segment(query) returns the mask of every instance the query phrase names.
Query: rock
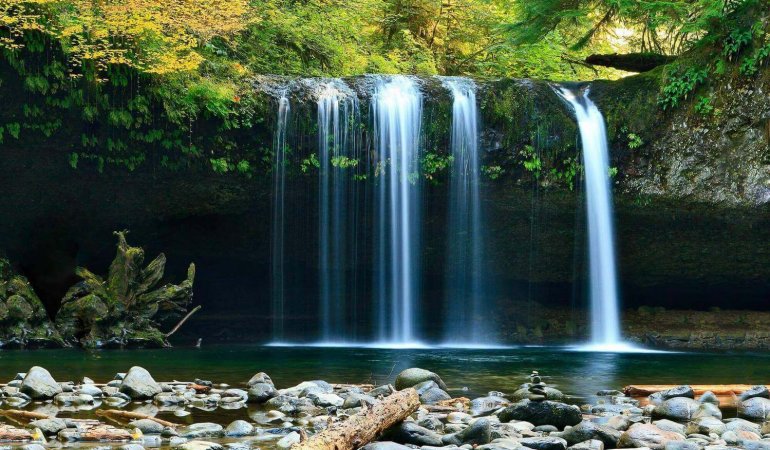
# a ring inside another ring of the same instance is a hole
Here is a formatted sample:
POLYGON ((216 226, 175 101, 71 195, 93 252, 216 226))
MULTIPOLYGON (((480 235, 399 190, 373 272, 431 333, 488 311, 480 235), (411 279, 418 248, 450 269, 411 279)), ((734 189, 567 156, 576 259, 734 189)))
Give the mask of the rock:
POLYGON ((47 370, 38 366, 33 366, 27 373, 22 381, 20 388, 20 392, 25 394, 34 399, 49 399, 63 392, 61 385, 57 383, 47 370))
POLYGON ((683 441, 672 441, 668 442, 665 446, 665 450, 702 450, 702 446, 695 442, 685 440, 683 441))
POLYGON ((739 430, 754 432, 752 433, 760 434, 762 433, 761 428, 758 424, 749 421, 741 418, 733 418, 729 419, 726 419, 726 430, 729 431, 741 431, 739 430))
POLYGON ((434 381, 442 391, 446 391, 447 387, 441 378, 436 374, 427 370, 416 368, 409 368, 398 374, 395 383, 395 389, 400 390, 415 386, 426 381, 434 381))
POLYGON ((694 434, 701 434, 708 435, 714 433, 720 435, 726 431, 726 425, 719 420, 713 417, 700 417, 688 423, 685 432, 687 435, 694 434))
POLYGON ((90 395, 84 394, 61 393, 54 396, 53 402, 58 405, 93 405, 95 402, 94 398, 90 395))
POLYGON ((577 425, 567 429, 560 436, 566 440, 569 445, 574 445, 589 440, 601 440, 607 448, 615 448, 622 432, 608 426, 600 425, 590 421, 584 420, 577 425))
POLYGON ((248 391, 248 403, 263 403, 278 395, 278 392, 272 384, 264 383, 258 383, 251 385, 248 391))
POLYGON ((742 443, 744 450, 770 450, 770 441, 759 440, 761 441, 743 441, 742 443))
POLYGON ((653 409, 652 416, 655 419, 659 418, 685 422, 695 417, 698 411, 710 404, 702 404, 690 398, 684 397, 675 397, 664 401, 653 409))
POLYGON ((223 450, 222 446, 216 443, 206 441, 198 440, 193 440, 173 447, 180 450, 223 450))
POLYGON ((458 424, 469 423, 472 418, 469 414, 457 411, 455 411, 448 414, 446 418, 447 423, 458 424))
MULTIPOLYGON (((515 401, 520 401, 526 399, 531 399, 535 397, 541 397, 538 395, 533 395, 530 391, 530 383, 526 383, 519 389, 514 392, 510 397, 515 401)), ((542 388, 544 389, 547 400, 558 401, 562 401, 564 398, 564 394, 560 391, 556 389, 551 387, 546 386, 542 388)))
POLYGON ((443 436, 442 439, 443 445, 461 445, 465 444, 478 445, 488 444, 491 440, 491 424, 489 420, 484 417, 473 422, 463 430, 457 433, 443 436))
POLYGON ((224 430, 222 426, 215 423, 203 422, 201 423, 197 423, 190 425, 180 433, 182 437, 190 439, 195 439, 203 437, 222 437, 224 434, 224 430))
POLYGON ((618 443, 618 448, 628 448, 647 447, 653 450, 663 450, 668 442, 675 441, 684 440, 683 436, 677 433, 663 430, 652 424, 635 424, 620 436, 618 443))
POLYGON ((682 424, 666 419, 655 421, 652 423, 659 428, 665 431, 669 431, 677 433, 684 436, 686 427, 682 424))
POLYGON ((578 407, 548 400, 540 402, 533 402, 525 400, 505 408, 505 409, 498 414, 499 419, 504 422, 515 420, 527 421, 534 425, 553 425, 562 430, 566 426, 576 425, 582 421, 582 415, 578 407))
POLYGON ((756 385, 740 394, 738 397, 740 401, 745 401, 751 398, 759 397, 766 398, 770 399, 770 392, 765 385, 756 385))
POLYGON ((223 399, 227 398, 231 398, 238 399, 235 401, 241 401, 246 402, 248 398, 248 394, 247 391, 239 389, 227 389, 221 394, 223 399))
POLYGON ((770 418, 770 400, 763 397, 753 397, 738 404, 737 413, 737 417, 755 421, 764 421, 770 418))
POLYGON ((331 393, 320 393, 316 394, 312 394, 308 397, 314 402, 315 405, 322 407, 328 407, 332 406, 337 407, 341 407, 344 403, 344 399, 335 394, 331 393))
POLYGON ((99 398, 103 396, 102 390, 92 384, 85 384, 80 386, 77 390, 78 393, 83 394, 89 395, 93 397, 99 398))
POLYGON ((389 430, 386 434, 387 438, 395 442, 403 444, 409 444, 421 446, 425 445, 434 446, 443 446, 442 437, 436 432, 420 426, 413 422, 409 421, 405 421, 389 430))
POLYGON ((658 405, 669 399, 680 397, 694 399, 695 395, 693 389, 688 385, 684 385, 662 391, 654 393, 648 396, 649 401, 651 404, 658 405))
POLYGON ((444 424, 436 417, 432 415, 420 419, 417 423, 418 425, 433 431, 440 433, 444 433, 444 424))
POLYGON ((149 419, 140 419, 129 422, 130 426, 138 429, 144 434, 161 434, 165 427, 159 423, 153 420, 149 419))
POLYGON ((120 392, 127 395, 134 400, 152 399, 156 394, 162 393, 162 389, 159 384, 155 381, 147 370, 138 366, 133 366, 128 372, 124 378, 120 386, 120 392))
POLYGON ((346 397, 342 406, 344 410, 345 409, 353 408, 362 406, 365 404, 371 406, 378 401, 372 396, 365 394, 352 392, 346 397))
POLYGON ((475 416, 485 415, 506 406, 510 405, 510 402, 504 398, 497 396, 489 396, 485 397, 480 397, 472 400, 470 404, 470 413, 475 416))
POLYGON ((386 397, 390 395, 396 390, 392 385, 389 384, 385 385, 379 386, 375 388, 368 392, 369 395, 376 398, 380 396, 386 397))
POLYGON ((372 442, 364 446, 359 450, 411 450, 410 448, 398 443, 390 441, 380 441, 376 442, 372 442))
POLYGON ((568 448, 568 450, 604 450, 604 443, 599 440, 587 440, 576 444, 568 448))
POLYGON ((20 447, 21 450, 46 450, 46 449, 43 445, 36 443, 29 443, 31 444, 26 444, 20 447))
POLYGON ((627 417, 623 416, 612 416, 606 421, 606 426, 613 428, 620 431, 624 431, 628 429, 632 424, 632 423, 627 417))
POLYGON ((713 404, 719 406, 719 401, 717 397, 714 393, 710 391, 706 391, 699 397, 698 401, 701 403, 708 403, 713 404))
POLYGON ((288 449, 294 445, 299 443, 301 439, 300 433, 294 431, 277 441, 276 445, 280 448, 288 449))
POLYGON ((533 437, 520 439, 519 442, 522 446, 536 450, 566 450, 567 446, 567 442, 563 438, 548 436, 550 437, 533 437))
POLYGON ((128 443, 130 444, 125 444, 118 447, 117 446, 118 450, 145 450, 144 446, 143 446, 139 444, 132 443, 128 443))
POLYGON ((225 430, 224 435, 230 437, 238 437, 250 435, 254 432, 255 428, 249 422, 242 420, 235 420, 228 425, 225 430))
POLYGON ((54 435, 64 429, 68 427, 64 419, 56 418, 51 418, 49 419, 41 419, 30 422, 30 427, 37 428, 41 430, 45 435, 54 435))
POLYGON ((559 430, 555 426, 551 425, 541 425, 534 428, 533 429, 534 432, 549 433, 558 432, 559 430))

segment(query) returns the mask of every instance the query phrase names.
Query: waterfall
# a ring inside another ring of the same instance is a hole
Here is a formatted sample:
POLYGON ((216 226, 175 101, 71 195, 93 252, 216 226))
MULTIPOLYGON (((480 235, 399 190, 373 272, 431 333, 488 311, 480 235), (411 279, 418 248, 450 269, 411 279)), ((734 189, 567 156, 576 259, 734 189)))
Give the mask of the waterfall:
POLYGON ((564 88, 560 88, 561 94, 574 108, 580 133, 583 149, 588 228, 589 252, 591 344, 589 349, 604 350, 620 350, 628 346, 622 342, 619 311, 614 241, 613 210, 609 171, 608 147, 604 120, 602 114, 588 96, 588 88, 581 97, 564 88))
POLYGON ((376 308, 375 315, 376 337, 380 342, 395 345, 408 345, 416 340, 416 304, 419 294, 419 279, 420 273, 419 250, 420 204, 419 147, 422 109, 422 96, 414 80, 406 76, 377 77, 372 102, 373 120, 377 158, 375 173, 378 185, 376 203, 377 225, 375 249, 376 258, 374 271, 376 308))
POLYGON ((352 176, 351 172, 358 164, 358 159, 355 127, 358 123, 358 98, 339 80, 333 80, 321 86, 317 102, 317 116, 319 147, 319 283, 321 340, 326 343, 345 341, 349 336, 346 302, 351 281, 346 276, 346 271, 354 250, 355 197, 350 188, 352 176))
POLYGON ((480 188, 479 122, 475 83, 471 79, 442 77, 442 83, 451 92, 453 99, 451 137, 452 171, 450 181, 447 250, 445 332, 445 342, 457 344, 481 344, 485 333, 478 317, 483 313, 483 303, 481 298, 482 226, 480 188))
POLYGON ((273 205, 272 218, 272 259, 271 274, 272 290, 271 294, 273 323, 272 335, 274 343, 284 340, 284 312, 285 290, 284 267, 284 235, 285 231, 284 214, 285 180, 287 140, 287 127, 290 114, 290 104, 287 90, 283 90, 278 101, 278 109, 274 139, 273 205))

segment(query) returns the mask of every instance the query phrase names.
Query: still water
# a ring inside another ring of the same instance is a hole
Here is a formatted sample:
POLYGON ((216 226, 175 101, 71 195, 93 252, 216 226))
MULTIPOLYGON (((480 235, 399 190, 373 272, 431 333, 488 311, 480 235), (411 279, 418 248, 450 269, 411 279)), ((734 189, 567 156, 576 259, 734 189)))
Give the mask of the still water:
POLYGON ((79 380, 85 375, 99 382, 109 381, 118 372, 124 372, 134 365, 140 365, 148 369, 158 381, 185 381, 200 378, 241 387, 255 372, 266 371, 279 388, 292 386, 304 380, 321 379, 335 383, 366 383, 381 384, 392 382, 400 371, 409 367, 421 367, 436 372, 445 380, 453 396, 478 396, 492 390, 510 393, 527 380, 531 370, 538 370, 549 384, 574 397, 575 402, 588 399, 600 389, 620 389, 627 384, 672 384, 767 383, 770 372, 770 355, 758 353, 621 353, 617 354, 580 352, 557 348, 455 349, 393 349, 347 348, 271 347, 251 345, 226 345, 200 348, 181 348, 150 350, 120 350, 98 351, 64 350, 0 351, 0 383, 36 364, 47 368, 57 380, 79 380))

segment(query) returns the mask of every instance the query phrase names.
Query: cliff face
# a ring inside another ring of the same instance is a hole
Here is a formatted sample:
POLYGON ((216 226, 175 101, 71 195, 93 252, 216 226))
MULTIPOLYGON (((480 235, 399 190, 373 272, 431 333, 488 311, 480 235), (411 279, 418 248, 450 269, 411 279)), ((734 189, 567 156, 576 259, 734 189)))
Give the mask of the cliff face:
MULTIPOLYGON (((171 170, 148 150, 146 161, 133 171, 108 166, 101 172, 86 164, 71 169, 67 156, 81 146, 77 133, 60 132, 48 138, 28 133, 0 145, 0 172, 6 175, 0 186, 0 246, 30 280, 52 314, 74 278, 73 266, 106 267, 113 253, 112 230, 132 229, 131 239, 151 253, 166 252, 170 276, 181 278, 189 260, 198 266, 195 301, 206 305, 197 322, 219 337, 251 335, 264 338, 269 334, 269 289, 272 174, 269 170, 276 105, 269 88, 276 80, 256 80, 259 109, 251 127, 228 135, 229 142, 241 143, 243 154, 266 159, 265 164, 249 175, 213 173, 208 162, 216 147, 204 148, 203 155, 171 170), (236 323, 245 318, 258 324, 239 329, 236 323)), ((767 70, 755 79, 737 81, 712 93, 719 112, 705 116, 694 112, 690 104, 666 113, 657 104, 661 78, 654 73, 613 82, 593 82, 590 93, 606 116, 614 166, 619 260, 623 298, 628 308, 644 305, 704 309, 711 306, 759 308, 770 293, 770 218, 766 205, 770 198, 770 101, 767 70)), ((545 81, 503 80, 478 86, 482 118, 483 163, 491 175, 484 178, 483 193, 486 222, 487 295, 502 309, 526 318, 528 305, 574 306, 577 316, 585 300, 585 221, 579 168, 579 141, 571 112, 545 81), (523 162, 537 158, 541 163, 539 174, 524 168, 523 162)), ((291 326, 314 326, 318 254, 318 173, 301 171, 301 161, 316 151, 314 83, 305 81, 292 91, 291 158, 287 172, 287 266, 291 267, 289 298, 295 299, 291 326)), ((423 260, 424 310, 441 311, 446 253, 447 176, 441 172, 423 183, 423 260)), ((451 114, 450 96, 436 79, 420 80, 424 96, 424 152, 447 155, 451 114)), ((369 143, 368 77, 345 80, 361 96, 362 140, 369 143)), ((362 245, 360 259, 349 270, 371 278, 371 248, 362 245)), ((3 74, 2 98, 18 99, 12 73, 3 74)), ((213 143, 217 129, 202 124, 195 129, 213 143)), ((81 129, 79 118, 68 117, 62 129, 81 129)), ((372 226, 365 208, 361 210, 361 224, 372 226)), ((363 193, 374 180, 360 181, 363 193)), ((361 298, 370 295, 364 282, 361 298)))

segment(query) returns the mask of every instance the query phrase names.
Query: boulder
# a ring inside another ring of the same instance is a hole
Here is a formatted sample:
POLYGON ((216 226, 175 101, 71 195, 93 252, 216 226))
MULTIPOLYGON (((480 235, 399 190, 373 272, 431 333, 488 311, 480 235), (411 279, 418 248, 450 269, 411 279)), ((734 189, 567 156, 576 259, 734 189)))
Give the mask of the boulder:
POLYGON ((434 404, 442 401, 452 399, 449 394, 439 387, 437 383, 431 380, 429 380, 418 384, 414 387, 418 394, 422 404, 434 404))
POLYGON ((677 433, 663 430, 652 424, 635 424, 620 436, 618 443, 618 448, 630 448, 647 447, 653 450, 663 450, 668 442, 684 440, 683 436, 677 433))
POLYGON ((411 450, 410 448, 398 443, 390 441, 380 441, 376 442, 372 442, 364 446, 359 450, 411 450))
MULTIPOLYGON (((532 399, 530 398, 533 394, 529 391, 529 383, 522 385, 522 387, 514 392, 510 397, 515 401, 520 401, 526 399, 532 399)), ((546 399, 554 401, 562 401, 564 398, 564 394, 560 391, 554 388, 546 386, 544 389, 546 393, 546 399)))
POLYGON ((665 431, 669 431, 674 432, 680 434, 684 436, 686 427, 682 424, 667 419, 658 420, 653 422, 654 425, 661 429, 665 431))
POLYGON ((173 448, 180 450, 223 450, 223 446, 219 444, 211 442, 199 440, 191 440, 193 441, 186 442, 176 446, 173 448))
POLYGON ((228 437, 238 437, 251 435, 255 429, 253 425, 246 421, 242 420, 235 420, 228 425, 224 431, 224 435, 228 437))
POLYGON ((127 395, 134 400, 140 400, 149 399, 162 392, 161 386, 157 383, 146 369, 138 366, 134 366, 127 373, 120 386, 120 392, 127 395))
POLYGON ((370 406, 374 404, 377 400, 373 397, 367 394, 357 393, 354 392, 347 395, 342 406, 344 410, 345 409, 353 408, 362 406, 365 404, 370 406))
POLYGON ((511 405, 509 401, 502 397, 496 396, 488 396, 484 397, 480 397, 472 400, 470 404, 470 413, 475 416, 486 415, 503 407, 511 405))
POLYGON ((770 419, 770 399, 762 397, 752 397, 745 401, 739 402, 737 406, 737 417, 759 422, 770 419))
POLYGON ((680 397, 694 399, 695 395, 693 389, 688 385, 682 385, 667 390, 654 393, 648 396, 649 402, 655 405, 658 405, 669 399, 680 397))
POLYGON ((147 419, 139 419, 139 420, 130 421, 129 425, 140 430, 144 434, 161 434, 165 427, 159 423, 153 420, 147 419))
POLYGON ((682 441, 671 441, 665 444, 665 450, 701 450, 704 448, 698 443, 693 441, 686 440, 682 441))
POLYGON ((622 432, 611 427, 597 424, 591 421, 584 420, 575 426, 566 429, 560 436, 566 440, 569 445, 573 445, 590 440, 600 440, 608 448, 615 448, 622 432))
POLYGON ((63 392, 61 385, 57 383, 47 370, 38 366, 34 366, 27 372, 22 381, 20 388, 20 392, 25 394, 34 399, 49 399, 63 392))
POLYGON ((426 381, 434 381, 440 389, 446 391, 447 387, 441 378, 436 374, 427 370, 419 368, 408 368, 397 375, 395 382, 395 386, 396 390, 400 390, 415 386, 426 381))
POLYGON ((528 400, 524 400, 508 407, 502 410, 498 415, 499 419, 504 422, 515 420, 526 421, 536 426, 541 425, 552 425, 562 429, 566 426, 571 426, 576 425, 582 421, 582 415, 578 407, 548 400, 540 402, 533 402, 528 400))
POLYGON ((442 436, 435 432, 426 428, 422 427, 411 421, 405 421, 389 430, 386 435, 388 439, 401 444, 410 444, 420 446, 426 445, 431 446, 443 446, 442 436))
POLYGON ((726 431, 726 427, 724 423, 713 417, 699 417, 688 423, 685 432, 687 435, 694 434, 710 435, 712 433, 720 435, 726 431))
POLYGON ((588 440, 583 442, 575 444, 567 449, 569 450, 604 450, 604 443, 599 440, 588 440))
POLYGON ((684 397, 675 397, 664 401, 653 409, 652 416, 655 419, 667 419, 675 421, 685 422, 699 416, 717 416, 721 419, 721 413, 713 404, 707 403, 700 403, 690 398, 684 397))
POLYGON ((549 437, 533 437, 520 439, 519 442, 522 446, 536 450, 566 450, 567 446, 567 442, 563 439, 558 437, 547 436, 549 437))
POLYGON ((719 406, 719 401, 717 397, 714 393, 710 391, 706 391, 699 397, 698 401, 701 403, 708 403, 713 404, 719 406))
POLYGON ((461 431, 450 435, 446 435, 442 437, 443 445, 456 445, 458 446, 466 444, 475 445, 481 445, 489 443, 491 440, 491 424, 489 420, 484 418, 473 421, 468 427, 461 431))
POLYGON ((250 403, 263 403, 278 395, 277 391, 273 385, 268 383, 255 383, 249 387, 248 393, 248 397, 247 401, 250 403))
POLYGON ((757 424, 741 418, 726 419, 726 431, 748 431, 759 434, 762 432, 761 427, 757 424))
POLYGON ((751 398, 759 397, 766 398, 770 399, 770 392, 765 385, 756 385, 740 394, 738 397, 740 401, 745 401, 751 398))
POLYGON ((64 419, 56 418, 50 418, 48 419, 41 419, 33 421, 29 424, 31 428, 37 428, 41 430, 45 435, 54 435, 64 429, 68 427, 64 419))
POLYGON ((224 430, 222 426, 215 423, 203 422, 201 423, 197 423, 187 426, 180 434, 181 436, 190 439, 197 439, 203 437, 222 437, 224 434, 224 430))

